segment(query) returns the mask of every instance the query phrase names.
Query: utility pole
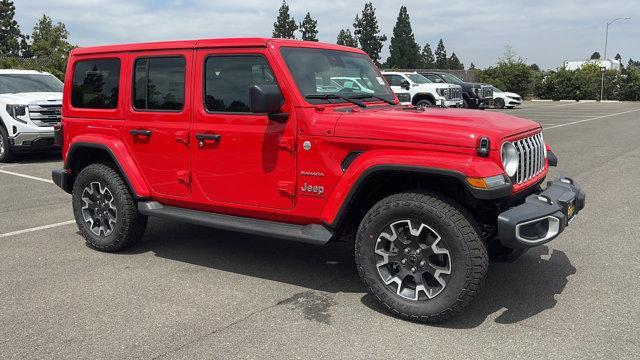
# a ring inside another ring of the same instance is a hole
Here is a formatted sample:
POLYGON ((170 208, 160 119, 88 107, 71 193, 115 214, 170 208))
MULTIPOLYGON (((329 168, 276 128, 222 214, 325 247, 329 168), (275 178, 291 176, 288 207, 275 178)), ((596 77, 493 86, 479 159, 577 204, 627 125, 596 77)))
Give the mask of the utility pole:
MULTIPOLYGON (((608 34, 608 30, 610 25, 619 20, 628 20, 632 18, 630 17, 619 17, 607 22, 606 27, 605 43, 604 52, 604 56, 602 61, 607 61, 607 56, 608 34)), ((603 99, 604 87, 604 79, 606 71, 605 67, 601 66, 601 82, 600 101, 604 100, 603 99)))

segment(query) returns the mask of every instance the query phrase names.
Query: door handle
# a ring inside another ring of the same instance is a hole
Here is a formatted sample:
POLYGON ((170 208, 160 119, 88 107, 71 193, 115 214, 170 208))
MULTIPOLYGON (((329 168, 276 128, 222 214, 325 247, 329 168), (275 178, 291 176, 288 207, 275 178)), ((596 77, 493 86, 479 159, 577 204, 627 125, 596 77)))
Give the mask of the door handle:
POLYGON ((152 131, 147 129, 132 129, 134 130, 130 130, 129 133, 134 136, 141 136, 148 137, 152 135, 152 131))
POLYGON ((209 140, 216 141, 220 141, 221 137, 221 135, 219 134, 208 134, 200 133, 195 135, 196 139, 202 141, 209 140))

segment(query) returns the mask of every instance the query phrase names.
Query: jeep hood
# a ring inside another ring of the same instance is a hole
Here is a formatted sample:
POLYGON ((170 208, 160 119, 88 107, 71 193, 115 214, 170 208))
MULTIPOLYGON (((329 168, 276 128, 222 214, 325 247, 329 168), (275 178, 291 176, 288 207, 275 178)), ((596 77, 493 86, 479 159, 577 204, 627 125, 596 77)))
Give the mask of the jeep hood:
POLYGON ((336 124, 335 135, 340 137, 365 138, 381 140, 400 141, 475 148, 480 137, 488 137, 491 142, 491 148, 496 149, 502 139, 528 131, 540 129, 540 125, 536 122, 496 112, 474 110, 429 108, 423 110, 404 110, 400 105, 392 108, 355 110, 340 117, 336 124))
POLYGON ((23 93, 10 93, 0 94, 0 101, 5 103, 12 104, 19 104, 26 105, 32 102, 37 101, 62 101, 62 92, 25 92, 23 93))

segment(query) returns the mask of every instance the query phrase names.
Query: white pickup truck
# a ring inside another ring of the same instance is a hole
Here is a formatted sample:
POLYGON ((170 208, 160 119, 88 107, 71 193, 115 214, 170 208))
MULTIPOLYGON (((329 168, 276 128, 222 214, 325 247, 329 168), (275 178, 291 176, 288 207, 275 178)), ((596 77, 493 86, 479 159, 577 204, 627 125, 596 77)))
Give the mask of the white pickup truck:
POLYGON ((2 69, 0 73, 0 162, 10 162, 16 153, 23 152, 53 150, 58 148, 54 139, 54 125, 60 124, 63 85, 61 81, 49 73, 29 70, 12 70, 2 69))
POLYGON ((415 106, 421 107, 430 106, 453 107, 462 107, 463 103, 461 86, 452 84, 438 84, 415 72, 394 72, 384 71, 383 75, 395 93, 409 92, 411 98, 410 103, 415 106))

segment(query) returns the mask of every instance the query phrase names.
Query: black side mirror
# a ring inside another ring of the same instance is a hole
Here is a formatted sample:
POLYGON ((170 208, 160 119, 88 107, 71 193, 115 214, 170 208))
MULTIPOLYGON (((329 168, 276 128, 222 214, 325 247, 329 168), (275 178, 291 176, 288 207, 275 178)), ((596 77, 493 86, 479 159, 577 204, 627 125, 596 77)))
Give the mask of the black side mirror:
POLYGON ((401 86, 403 89, 408 90, 409 90, 411 86, 409 82, 407 80, 403 80, 405 81, 402 81, 401 86))
POLYGON ((250 102, 250 109, 252 113, 263 114, 267 114, 270 120, 280 122, 285 122, 288 118, 288 113, 280 113, 281 108, 284 103, 284 99, 278 85, 255 85, 249 88, 250 102))

